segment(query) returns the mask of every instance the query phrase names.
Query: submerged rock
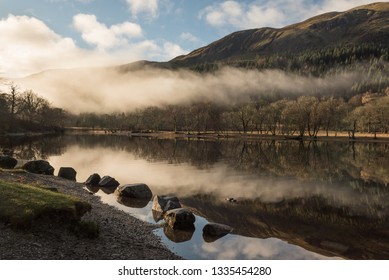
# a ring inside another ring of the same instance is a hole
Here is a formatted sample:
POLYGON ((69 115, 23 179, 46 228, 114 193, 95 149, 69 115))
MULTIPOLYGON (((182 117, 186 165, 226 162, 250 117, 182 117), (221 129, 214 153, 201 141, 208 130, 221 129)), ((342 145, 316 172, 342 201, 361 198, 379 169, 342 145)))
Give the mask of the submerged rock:
POLYGON ((182 208, 177 208, 179 209, 168 210, 164 216, 165 221, 168 226, 174 229, 187 229, 192 228, 195 221, 195 217, 193 213, 190 211, 186 209, 182 208))
POLYGON ((76 176, 77 172, 73 168, 69 167, 61 167, 58 173, 58 177, 59 177, 70 180, 75 181, 76 181, 76 176))
POLYGON ((9 169, 13 169, 17 164, 17 160, 14 158, 10 156, 6 155, 1 155, 0 158, 0 168, 9 169))
POLYGON ((54 175, 54 167, 51 166, 47 161, 43 160, 33 160, 35 161, 30 161, 26 163, 21 168, 31 173, 38 174, 50 175, 54 175))

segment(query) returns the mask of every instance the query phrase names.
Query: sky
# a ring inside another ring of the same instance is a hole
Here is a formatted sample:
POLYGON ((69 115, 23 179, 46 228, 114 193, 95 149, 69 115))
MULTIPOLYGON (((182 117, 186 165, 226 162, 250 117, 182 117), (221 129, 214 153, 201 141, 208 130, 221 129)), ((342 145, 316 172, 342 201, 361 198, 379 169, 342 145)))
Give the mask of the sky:
POLYGON ((280 27, 301 21, 321 13, 333 11, 343 11, 357 6, 375 2, 367 0, 247 0, 240 1, 207 0, 0 0, 0 77, 22 77, 50 69, 62 69, 105 66, 126 64, 139 60, 167 61, 179 55, 186 54, 195 49, 208 44, 232 32, 245 29, 267 27, 280 27))

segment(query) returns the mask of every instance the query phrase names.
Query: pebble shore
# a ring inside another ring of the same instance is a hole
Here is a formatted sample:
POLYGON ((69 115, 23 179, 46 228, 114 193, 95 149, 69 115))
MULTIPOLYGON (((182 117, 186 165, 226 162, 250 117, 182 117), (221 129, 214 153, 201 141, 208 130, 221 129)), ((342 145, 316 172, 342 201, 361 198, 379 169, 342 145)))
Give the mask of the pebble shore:
POLYGON ((158 237, 152 232, 157 226, 139 220, 112 206, 102 203, 99 197, 90 194, 83 190, 83 184, 52 176, 24 173, 0 172, 0 179, 10 181, 29 184, 38 184, 45 187, 55 188, 61 193, 68 194, 86 201, 92 205, 92 211, 84 215, 82 220, 96 222, 100 227, 99 237, 95 239, 79 238, 60 227, 50 226, 24 231, 13 230, 6 225, 0 222, 0 259, 5 260, 154 260, 159 259, 163 260, 182 259, 163 245, 158 237))

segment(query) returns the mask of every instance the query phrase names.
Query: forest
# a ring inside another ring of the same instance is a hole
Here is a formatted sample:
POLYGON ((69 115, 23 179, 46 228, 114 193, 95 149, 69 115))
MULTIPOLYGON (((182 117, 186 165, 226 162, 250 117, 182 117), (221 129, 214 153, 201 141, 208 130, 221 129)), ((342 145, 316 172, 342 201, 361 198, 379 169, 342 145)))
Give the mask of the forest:
POLYGON ((355 138, 355 132, 371 133, 375 139, 378 133, 388 133, 389 125, 389 87, 382 93, 369 93, 355 95, 347 100, 341 97, 318 97, 310 95, 288 98, 279 98, 272 96, 253 96, 250 102, 234 104, 217 104, 213 102, 195 102, 183 105, 167 105, 159 107, 154 106, 136 110, 131 112, 125 112, 106 114, 90 113, 72 114, 62 109, 51 106, 49 102, 31 90, 20 92, 18 86, 11 84, 8 88, 8 92, 0 94, 0 132, 52 131, 57 132, 66 127, 84 127, 109 130, 113 132, 121 130, 137 132, 168 131, 190 133, 202 133, 206 132, 221 133, 235 132, 304 137, 317 137, 319 131, 323 131, 328 136, 330 132, 348 132, 350 138, 355 138))
POLYGON ((284 98, 276 101, 270 101, 265 98, 253 98, 252 102, 236 104, 231 106, 217 104, 210 102, 199 102, 188 105, 168 105, 161 107, 149 107, 127 113, 99 115, 94 113, 81 114, 70 118, 73 126, 101 128, 112 128, 116 130, 143 131, 168 131, 192 133, 213 132, 219 133, 233 131, 243 133, 253 133, 275 135, 289 135, 317 137, 319 131, 325 131, 326 135, 331 131, 345 131, 350 132, 350 138, 355 138, 355 132, 362 132, 371 133, 375 138, 378 133, 388 133, 389 125, 389 95, 372 94, 356 95, 347 101, 342 98, 329 97, 321 98, 310 96, 301 96, 295 99, 284 98))

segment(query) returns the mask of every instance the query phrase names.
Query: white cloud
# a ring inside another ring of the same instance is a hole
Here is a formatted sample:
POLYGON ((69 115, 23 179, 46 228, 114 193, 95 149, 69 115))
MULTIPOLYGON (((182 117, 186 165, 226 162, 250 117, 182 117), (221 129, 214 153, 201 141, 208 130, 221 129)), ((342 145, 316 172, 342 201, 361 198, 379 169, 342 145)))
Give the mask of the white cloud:
POLYGON ((150 17, 155 19, 158 15, 158 0, 126 0, 129 6, 129 8, 133 17, 136 18, 140 14, 145 14, 150 17))
POLYGON ((35 18, 24 16, 17 16, 9 15, 7 19, 0 20, 0 56, 2 59, 0 66, 0 73, 8 73, 12 75, 16 72, 28 72, 33 68, 40 69, 46 65, 49 60, 54 59, 59 59, 70 56, 69 54, 82 51, 77 49, 74 41, 70 38, 63 38, 51 30, 41 21, 35 18), (55 52, 55 57, 51 55, 55 52))
POLYGON ((96 47, 92 49, 81 49, 72 38, 62 36, 54 32, 42 21, 33 17, 8 15, 8 17, 0 20, 0 55, 1 59, 0 68, 0 76, 7 77, 19 77, 39 72, 48 69, 91 67, 125 64, 138 60, 155 60, 159 61, 171 59, 176 56, 186 52, 179 46, 167 41, 157 42, 142 37, 141 26, 127 22, 108 27, 98 21, 94 15, 79 15, 75 17, 75 25, 86 42, 96 47))
POLYGON ((229 28, 231 27, 240 29, 244 29, 268 26, 279 26, 282 20, 283 14, 275 8, 268 4, 261 6, 254 3, 248 4, 240 3, 236 1, 225 1, 225 2, 206 7, 203 11, 200 12, 200 18, 205 19, 208 24, 218 28, 229 28))
POLYGON ((142 36, 142 31, 141 27, 137 24, 129 22, 126 22, 108 27, 104 24, 97 21, 96 15, 79 14, 74 17, 73 22, 74 28, 82 34, 82 38, 89 44, 97 46, 100 49, 107 49, 111 48, 118 47, 128 44, 130 39, 142 36))
POLYGON ((198 42, 200 41, 198 37, 195 36, 189 32, 183 32, 182 34, 181 32, 180 38, 183 40, 193 42, 198 42))
POLYGON ((186 53, 188 53, 188 52, 182 49, 179 45, 169 42, 165 42, 163 46, 162 53, 164 58, 166 58, 163 60, 170 60, 170 59, 186 53))
POLYGON ((357 6, 375 2, 370 0, 323 0, 319 1, 295 0, 253 1, 249 3, 243 3, 236 1, 230 0, 208 6, 200 12, 199 17, 212 26, 220 29, 229 31, 233 29, 244 29, 266 27, 281 27, 286 25, 304 20, 308 18, 322 13, 334 11, 344 11, 357 6))
POLYGON ((343 11, 354 8, 354 7, 371 3, 377 2, 378 1, 360 0, 326 0, 318 7, 317 12, 322 12, 339 11, 343 11))

